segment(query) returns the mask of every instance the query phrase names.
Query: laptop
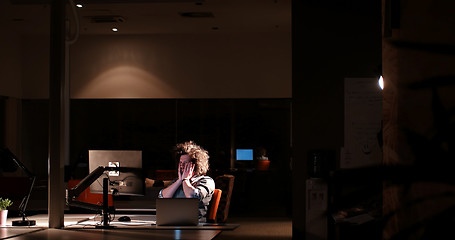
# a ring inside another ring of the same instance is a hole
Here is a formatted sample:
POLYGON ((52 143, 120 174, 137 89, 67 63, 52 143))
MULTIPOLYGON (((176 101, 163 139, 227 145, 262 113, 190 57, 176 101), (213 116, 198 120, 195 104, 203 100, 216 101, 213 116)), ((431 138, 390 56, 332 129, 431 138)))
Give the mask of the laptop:
POLYGON ((156 198, 156 226, 195 226, 199 224, 199 209, 198 211, 199 203, 199 199, 195 198, 156 198))

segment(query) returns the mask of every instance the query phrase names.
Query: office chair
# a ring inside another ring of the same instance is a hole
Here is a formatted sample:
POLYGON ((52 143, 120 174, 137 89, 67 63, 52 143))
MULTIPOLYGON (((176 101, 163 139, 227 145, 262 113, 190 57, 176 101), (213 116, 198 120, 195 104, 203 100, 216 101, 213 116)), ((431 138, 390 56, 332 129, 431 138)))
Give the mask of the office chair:
POLYGON ((216 221, 216 216, 220 200, 221 196, 222 190, 218 189, 215 189, 210 202, 207 217, 207 222, 210 223, 215 223, 216 221))
POLYGON ((232 175, 224 174, 226 175, 221 175, 215 178, 215 184, 218 189, 222 190, 220 201, 218 208, 218 210, 216 216, 216 222, 219 223, 224 223, 227 221, 229 210, 230 203, 234 184, 234 179, 236 178, 232 175))

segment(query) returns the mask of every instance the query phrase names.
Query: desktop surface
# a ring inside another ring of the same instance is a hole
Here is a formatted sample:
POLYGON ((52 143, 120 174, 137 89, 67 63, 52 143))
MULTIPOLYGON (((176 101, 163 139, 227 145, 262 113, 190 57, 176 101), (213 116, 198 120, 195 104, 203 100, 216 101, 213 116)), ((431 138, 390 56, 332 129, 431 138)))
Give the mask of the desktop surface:
POLYGON ((37 224, 31 227, 18 227, 10 225, 13 221, 21 218, 8 218, 7 226, 0 228, 0 239, 4 239, 25 240, 29 239, 40 240, 46 240, 61 239, 64 234, 66 240, 78 240, 82 239, 89 240, 95 239, 114 240, 120 239, 124 240, 137 239, 183 239, 206 240, 213 239, 224 230, 234 230, 239 224, 206 224, 202 223, 196 226, 155 226, 156 215, 138 214, 118 215, 109 223, 114 228, 106 229, 99 229, 94 227, 101 224, 102 216, 93 214, 64 214, 64 228, 60 229, 53 229, 48 227, 48 214, 29 215, 29 219, 35 220, 37 224), (117 221, 120 216, 128 216, 132 221, 126 222, 117 221))
MULTIPOLYGON (((214 223, 200 223, 195 226, 156 226, 156 215, 152 214, 136 214, 116 213, 115 215, 111 215, 112 221, 108 224, 114 227, 114 229, 141 229, 164 230, 233 230, 239 226, 238 224, 226 224, 222 223, 218 224, 214 223), (126 217, 130 218, 130 221, 119 221, 119 217, 126 217)), ((64 229, 76 229, 80 228, 87 229, 94 229, 98 226, 102 225, 102 220, 103 216, 98 214, 64 214, 64 229)), ((39 214, 30 216, 28 218, 36 221, 36 226, 24 227, 30 230, 48 228, 48 214, 39 214)), ((7 224, 8 225, 2 228, 15 229, 20 229, 20 227, 12 226, 11 222, 22 218, 18 217, 16 218, 8 218, 7 224)))
POLYGON ((158 230, 150 231, 142 229, 127 229, 123 228, 115 229, 97 229, 91 228, 87 229, 83 228, 71 229, 36 228, 23 228, 20 232, 12 227, 1 227, 1 239, 24 240, 59 240, 63 238, 66 240, 78 240, 82 239, 87 240, 97 240, 101 239, 106 240, 131 240, 144 239, 153 240, 157 239, 161 240, 170 239, 183 239, 206 240, 214 239, 222 231, 218 230, 158 230))

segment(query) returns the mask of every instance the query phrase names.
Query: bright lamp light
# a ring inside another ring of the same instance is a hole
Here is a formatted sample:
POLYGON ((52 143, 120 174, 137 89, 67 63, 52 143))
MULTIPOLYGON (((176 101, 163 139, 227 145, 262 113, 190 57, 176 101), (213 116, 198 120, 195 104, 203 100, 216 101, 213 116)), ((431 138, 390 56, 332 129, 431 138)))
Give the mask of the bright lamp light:
POLYGON ((384 87, 384 84, 382 74, 379 78, 378 82, 379 86, 381 89, 382 91, 384 87))

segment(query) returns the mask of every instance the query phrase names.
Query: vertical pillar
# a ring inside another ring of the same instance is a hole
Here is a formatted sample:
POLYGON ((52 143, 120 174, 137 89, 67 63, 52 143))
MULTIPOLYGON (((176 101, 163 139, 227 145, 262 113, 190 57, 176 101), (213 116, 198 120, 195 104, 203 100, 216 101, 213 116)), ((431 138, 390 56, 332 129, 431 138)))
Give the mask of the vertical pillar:
POLYGON ((65 73, 65 6, 66 0, 51 0, 51 7, 50 36, 50 71, 49 94, 49 145, 48 166, 49 170, 48 185, 48 202, 49 228, 60 228, 64 226, 64 209, 65 199, 64 172, 65 140, 64 136, 65 122, 65 103, 64 99, 65 73))
POLYGON ((235 168, 235 159, 236 153, 235 151, 236 147, 235 143, 236 143, 235 137, 236 139, 236 111, 235 102, 231 101, 231 112, 230 131, 230 167, 231 169, 235 168))

